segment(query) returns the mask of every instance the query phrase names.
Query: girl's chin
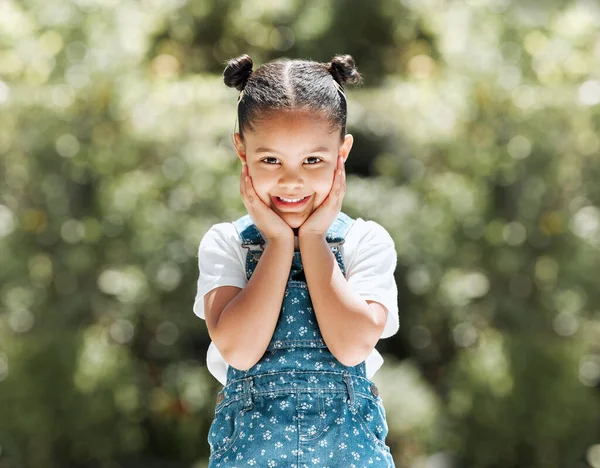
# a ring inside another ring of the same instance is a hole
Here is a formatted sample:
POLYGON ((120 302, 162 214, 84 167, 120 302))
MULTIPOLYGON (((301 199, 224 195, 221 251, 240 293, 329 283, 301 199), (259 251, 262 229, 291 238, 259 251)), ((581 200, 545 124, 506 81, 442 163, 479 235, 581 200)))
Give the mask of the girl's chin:
POLYGON ((304 214, 298 213, 277 213, 291 228, 296 229, 300 227, 309 216, 304 214))

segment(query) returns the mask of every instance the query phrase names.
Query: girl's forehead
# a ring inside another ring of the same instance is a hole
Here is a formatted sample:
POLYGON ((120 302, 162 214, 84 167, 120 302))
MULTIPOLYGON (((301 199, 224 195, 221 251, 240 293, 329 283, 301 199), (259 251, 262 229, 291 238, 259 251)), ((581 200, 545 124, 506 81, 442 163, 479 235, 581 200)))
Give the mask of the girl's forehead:
POLYGON ((297 142, 303 142, 303 146, 310 146, 316 144, 334 148, 339 138, 339 131, 332 127, 331 122, 326 118, 318 114, 306 112, 288 112, 274 113, 259 119, 253 124, 253 129, 245 132, 245 136, 249 144, 254 147, 268 146, 269 142, 276 144, 283 142, 290 144, 297 142))

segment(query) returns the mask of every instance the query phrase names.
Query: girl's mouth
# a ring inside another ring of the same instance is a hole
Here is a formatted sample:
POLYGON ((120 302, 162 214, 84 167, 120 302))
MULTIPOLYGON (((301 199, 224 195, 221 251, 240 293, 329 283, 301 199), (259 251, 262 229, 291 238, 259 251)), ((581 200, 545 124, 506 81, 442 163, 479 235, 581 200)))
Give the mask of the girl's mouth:
POLYGON ((300 197, 292 198, 273 196, 270 197, 274 205, 279 208, 292 208, 297 209, 305 206, 311 197, 311 196, 300 197))

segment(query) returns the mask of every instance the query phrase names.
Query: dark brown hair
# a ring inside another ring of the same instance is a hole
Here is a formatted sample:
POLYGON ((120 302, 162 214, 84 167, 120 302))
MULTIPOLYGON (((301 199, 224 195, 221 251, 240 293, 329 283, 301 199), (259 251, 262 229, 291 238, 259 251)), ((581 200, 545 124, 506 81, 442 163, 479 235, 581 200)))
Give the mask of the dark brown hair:
POLYGON ((243 140, 245 129, 253 130, 253 123, 274 111, 283 110, 308 110, 320 113, 329 119, 334 129, 341 128, 341 139, 343 139, 346 131, 347 104, 343 88, 346 83, 356 84, 361 82, 361 77, 356 68, 353 58, 349 55, 337 55, 328 63, 305 60, 280 59, 264 64, 253 72, 253 60, 247 54, 229 60, 223 74, 225 84, 241 91, 238 106, 239 131, 243 140))

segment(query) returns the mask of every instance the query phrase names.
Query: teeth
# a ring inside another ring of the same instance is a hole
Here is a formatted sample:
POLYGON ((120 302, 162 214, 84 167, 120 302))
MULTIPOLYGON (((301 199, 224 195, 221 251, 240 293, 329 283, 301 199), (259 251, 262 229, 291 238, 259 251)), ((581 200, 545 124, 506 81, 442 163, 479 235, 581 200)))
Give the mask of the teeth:
POLYGON ((285 202, 292 203, 300 201, 304 199, 305 197, 300 198, 296 199, 289 199, 281 197, 277 197, 281 200, 285 202))

